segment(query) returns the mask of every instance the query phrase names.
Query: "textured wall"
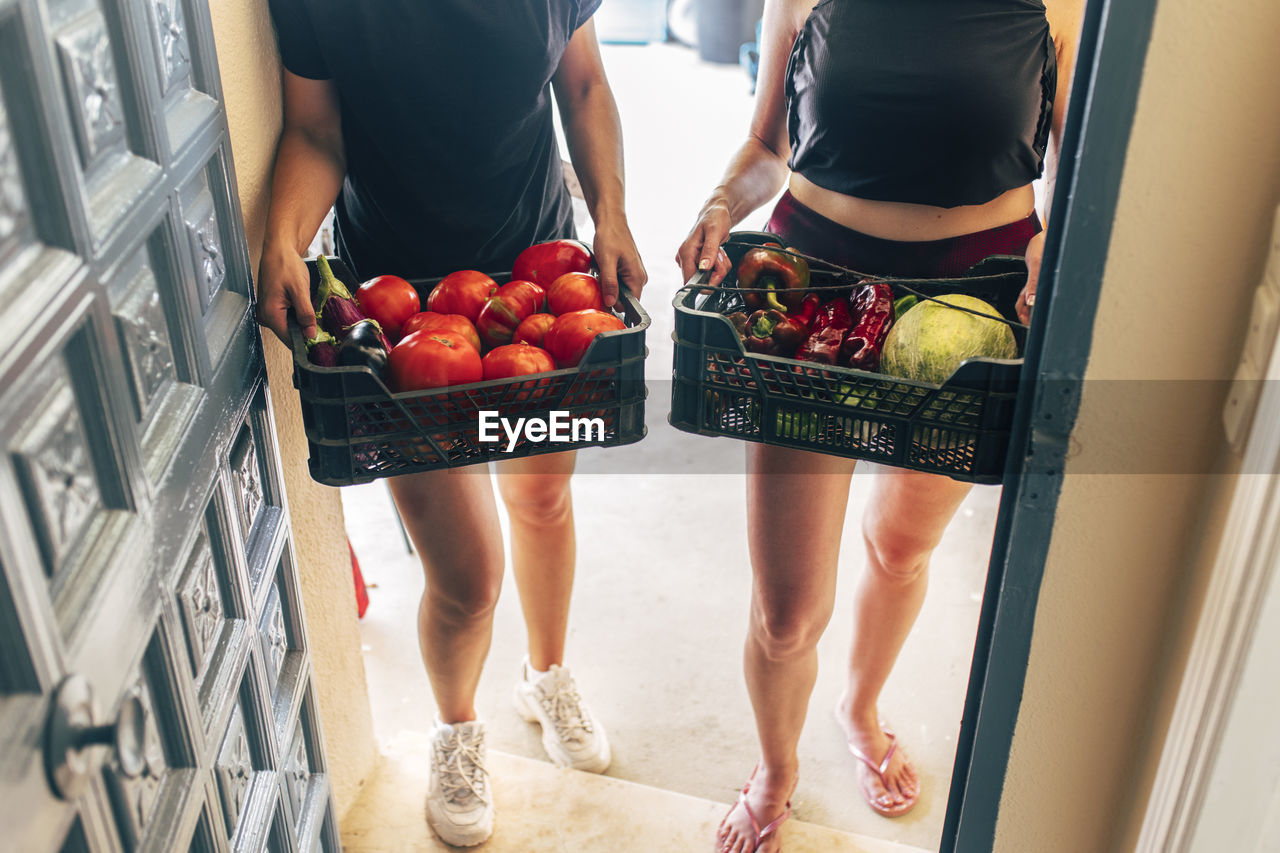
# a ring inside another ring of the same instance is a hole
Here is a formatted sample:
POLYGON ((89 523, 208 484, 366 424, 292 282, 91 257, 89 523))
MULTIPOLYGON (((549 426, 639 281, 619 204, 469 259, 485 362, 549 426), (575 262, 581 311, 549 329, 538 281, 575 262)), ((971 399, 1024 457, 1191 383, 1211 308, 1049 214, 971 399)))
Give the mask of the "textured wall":
POLYGON ((1238 458, 1226 447, 1221 424, 1222 384, 1209 381, 1232 377, 1252 295, 1264 267, 1273 211, 1280 198, 1280 120, 1275 91, 1280 65, 1273 36, 1280 31, 1280 5, 1271 0, 1162 0, 1157 11, 1120 193, 1080 412, 1037 611, 1027 679, 1001 806, 996 850, 1045 853, 1131 849, 1147 801, 1204 587, 1221 532, 1238 458), (1108 474, 1122 459, 1144 473, 1127 476, 1108 474))
MULTIPOLYGON (((292 385, 290 354, 269 332, 265 337, 268 373, 290 512, 316 683, 337 812, 340 817, 354 801, 362 783, 370 776, 377 757, 355 608, 354 591, 338 490, 313 483, 307 471, 307 450, 297 395, 292 385)), ((255 270, 265 225, 271 171, 281 119, 279 68, 266 0, 222 0, 211 5, 236 173, 253 265, 255 270)))

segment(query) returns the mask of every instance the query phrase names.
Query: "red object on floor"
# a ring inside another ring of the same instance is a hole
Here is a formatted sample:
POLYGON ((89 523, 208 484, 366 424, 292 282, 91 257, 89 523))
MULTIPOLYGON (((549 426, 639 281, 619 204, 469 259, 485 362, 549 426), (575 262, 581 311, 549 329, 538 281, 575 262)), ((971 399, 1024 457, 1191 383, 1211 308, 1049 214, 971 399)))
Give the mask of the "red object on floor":
POLYGON ((369 603, 369 598, 358 560, 348 539, 356 597, 358 618, 362 618, 366 613, 369 603))

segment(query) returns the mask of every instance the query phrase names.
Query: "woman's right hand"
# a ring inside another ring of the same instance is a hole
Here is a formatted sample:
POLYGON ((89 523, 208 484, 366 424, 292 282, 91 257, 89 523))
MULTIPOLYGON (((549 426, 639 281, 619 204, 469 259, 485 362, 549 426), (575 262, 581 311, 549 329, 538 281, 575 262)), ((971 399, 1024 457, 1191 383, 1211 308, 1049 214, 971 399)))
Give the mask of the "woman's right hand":
POLYGON ((722 281, 731 268, 730 261, 720 246, 728 238, 732 224, 727 207, 723 204, 712 202, 704 208, 698 220, 678 250, 676 259, 686 283, 699 271, 711 270, 709 285, 716 286, 722 281))
POLYGON ((258 283, 257 317, 260 324, 272 330, 286 346, 291 346, 288 334, 288 312, 291 308, 306 340, 316 336, 316 317, 311 303, 309 271, 300 255, 289 246, 282 244, 267 244, 264 248, 259 266, 258 283))

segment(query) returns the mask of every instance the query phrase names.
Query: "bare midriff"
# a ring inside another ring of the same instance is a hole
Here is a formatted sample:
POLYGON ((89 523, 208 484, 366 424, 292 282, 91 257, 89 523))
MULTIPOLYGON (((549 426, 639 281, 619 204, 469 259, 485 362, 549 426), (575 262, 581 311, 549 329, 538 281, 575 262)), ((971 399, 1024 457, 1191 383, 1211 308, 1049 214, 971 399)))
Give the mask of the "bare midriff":
POLYGON ((790 192, 797 201, 817 213, 846 227, 878 238, 901 241, 920 241, 939 240, 982 231, 1025 219, 1034 210, 1035 198, 1031 184, 1012 189, 983 204, 950 208, 863 199, 838 193, 818 186, 796 173, 791 173, 789 185, 790 192))

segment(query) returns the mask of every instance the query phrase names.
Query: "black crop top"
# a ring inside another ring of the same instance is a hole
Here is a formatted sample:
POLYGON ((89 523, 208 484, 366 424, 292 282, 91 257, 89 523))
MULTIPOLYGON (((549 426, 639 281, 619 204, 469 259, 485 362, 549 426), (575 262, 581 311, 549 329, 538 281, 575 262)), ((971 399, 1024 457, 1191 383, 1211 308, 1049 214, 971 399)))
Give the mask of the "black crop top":
POLYGON ((984 203, 1041 175, 1056 85, 1056 58, 1043 3, 1038 0, 822 0, 813 10, 797 38, 788 65, 786 88, 792 170, 821 187, 858 198, 949 207, 984 203))

